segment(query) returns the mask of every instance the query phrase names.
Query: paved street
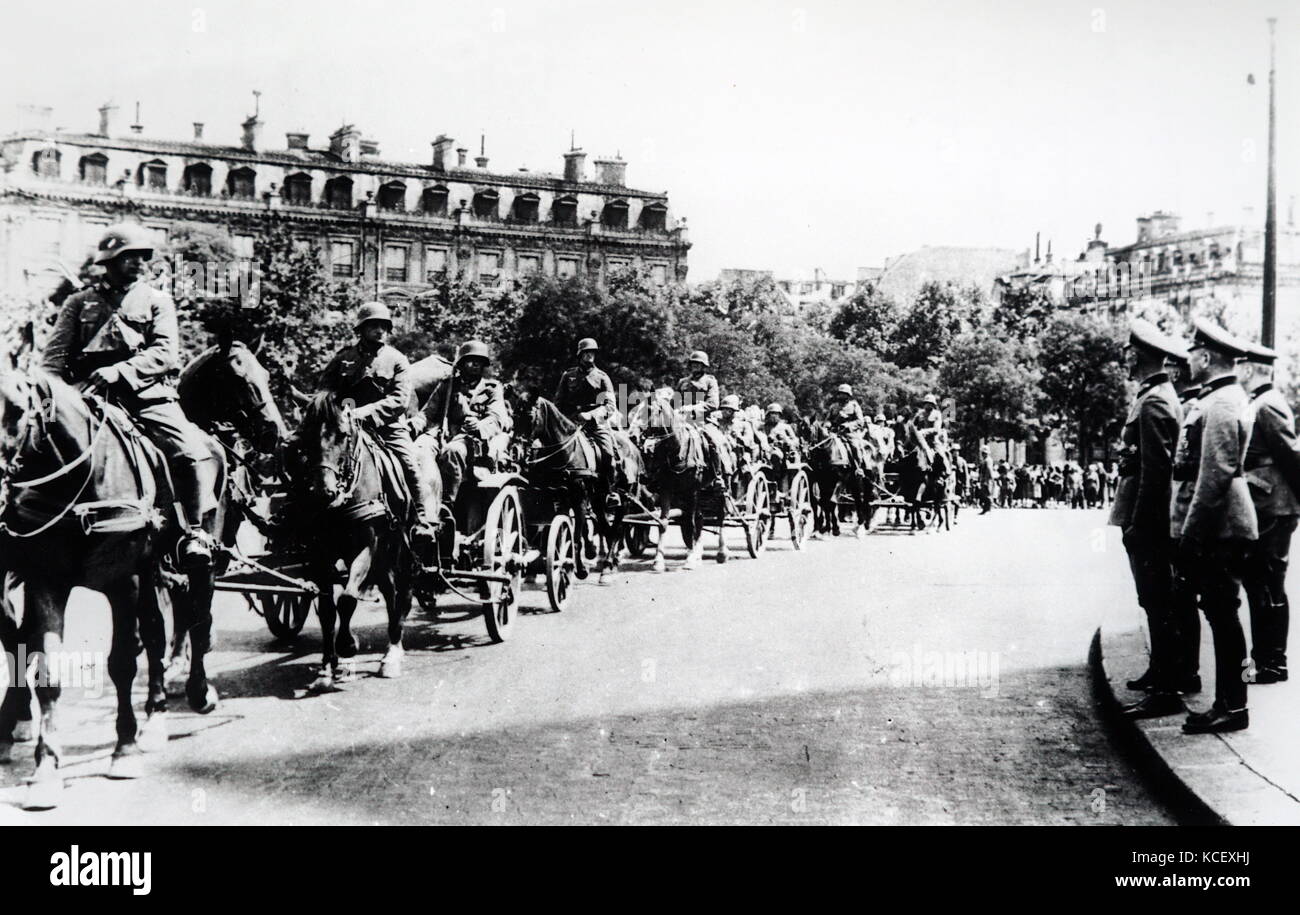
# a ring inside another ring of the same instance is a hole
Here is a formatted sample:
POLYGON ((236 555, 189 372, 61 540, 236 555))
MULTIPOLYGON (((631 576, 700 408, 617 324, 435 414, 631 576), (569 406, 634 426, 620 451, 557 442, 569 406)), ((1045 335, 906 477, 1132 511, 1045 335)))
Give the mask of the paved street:
MULTIPOLYGON (((262 623, 233 596, 221 597, 215 667, 224 705, 208 718, 174 712, 173 738, 149 779, 122 783, 104 779, 112 738, 112 697, 64 704, 73 763, 65 802, 58 811, 31 815, 18 810, 22 779, 31 771, 30 744, 16 748, 16 765, 0 768, 0 822, 279 823, 514 823, 1161 824, 1173 821, 1111 744, 1098 719, 1085 656, 1104 608, 1132 598, 1123 553, 1100 512, 1047 511, 967 512, 951 533, 814 543, 801 554, 779 539, 763 558, 654 575, 646 562, 633 562, 613 585, 583 584, 565 614, 546 613, 544 592, 527 592, 531 608, 506 645, 488 645, 480 620, 436 624, 416 610, 408 634, 407 669, 400 682, 377 679, 378 653, 362 655, 359 679, 338 693, 303 697, 320 644, 314 619, 293 650, 273 650, 262 623)), ((69 648, 92 632, 107 645, 101 603, 87 595, 71 615, 69 648)), ((382 647, 381 612, 366 606, 359 623, 368 648, 382 647)))

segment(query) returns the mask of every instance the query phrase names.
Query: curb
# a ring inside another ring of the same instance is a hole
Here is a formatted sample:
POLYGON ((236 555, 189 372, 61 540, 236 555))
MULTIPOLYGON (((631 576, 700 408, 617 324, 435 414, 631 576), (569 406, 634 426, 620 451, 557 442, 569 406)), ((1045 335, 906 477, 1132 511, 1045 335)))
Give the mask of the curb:
POLYGON ((1121 713, 1123 703, 1116 692, 1113 678, 1106 668, 1102 647, 1103 635, 1100 626, 1091 640, 1088 656, 1095 693, 1099 699, 1105 721, 1112 733, 1152 780, 1152 792, 1176 812, 1181 825, 1231 826, 1227 819, 1210 807, 1200 795, 1182 779, 1146 736, 1139 722, 1125 718, 1121 713))
POLYGON ((1141 629, 1109 628, 1102 626, 1095 632, 1089 654, 1095 688, 1114 735, 1133 749, 1135 758, 1152 776, 1154 790, 1165 796, 1180 819, 1204 825, 1294 825, 1300 823, 1300 800, 1264 773, 1277 769, 1260 750, 1273 745, 1271 732, 1257 732, 1262 743, 1249 730, 1228 735, 1189 736, 1182 734, 1180 716, 1134 721, 1121 716, 1120 707, 1130 694, 1123 686, 1126 677, 1138 674, 1146 665, 1146 645, 1141 629), (1250 735, 1244 743, 1238 735, 1250 735))

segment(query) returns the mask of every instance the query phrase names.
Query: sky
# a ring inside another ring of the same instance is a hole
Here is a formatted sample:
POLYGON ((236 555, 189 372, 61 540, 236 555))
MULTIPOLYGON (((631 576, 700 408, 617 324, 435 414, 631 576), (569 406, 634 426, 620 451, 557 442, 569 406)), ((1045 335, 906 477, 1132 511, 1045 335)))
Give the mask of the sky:
POLYGON ((1037 231, 1058 256, 1075 257, 1099 222, 1112 245, 1133 241, 1136 216, 1159 208, 1179 213, 1186 228, 1240 222, 1248 205, 1262 225, 1266 176, 1268 16, 1278 16, 1278 190, 1281 222, 1300 181, 1300 5, 1274 0, 1029 2, 1025 0, 782 2, 720 0, 625 2, 476 2, 160 0, 18 4, 11 0, 0 20, 0 134, 17 127, 19 105, 53 106, 53 126, 93 131, 99 105, 113 99, 124 132, 139 101, 145 136, 186 140, 199 120, 212 141, 236 143, 259 89, 266 147, 284 147, 284 131, 307 129, 317 147, 344 121, 379 141, 383 158, 427 163, 433 138, 444 132, 476 151, 483 133, 493 170, 560 171, 571 133, 591 157, 623 155, 630 186, 669 193, 671 211, 689 222, 691 280, 708 280, 725 267, 769 269, 786 276, 820 267, 840 279, 926 244, 1031 248, 1037 231))

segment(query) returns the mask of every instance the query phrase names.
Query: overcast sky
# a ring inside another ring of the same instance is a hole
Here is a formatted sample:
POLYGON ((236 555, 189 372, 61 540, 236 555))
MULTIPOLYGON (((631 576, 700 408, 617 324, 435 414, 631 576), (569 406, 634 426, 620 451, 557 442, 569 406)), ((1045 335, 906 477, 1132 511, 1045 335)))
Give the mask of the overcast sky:
POLYGON ((395 159, 429 162, 431 140, 443 131, 476 150, 483 130, 493 168, 559 171, 571 131, 592 156, 623 154, 631 186, 670 192, 670 205, 692 228, 691 279, 711 279, 722 266, 804 271, 818 265, 843 278, 921 245, 1031 246, 1037 229, 1065 256, 1074 257, 1098 221, 1112 244, 1131 241, 1137 214, 1159 208, 1181 213, 1186 227, 1239 221, 1248 204, 1262 223, 1265 185, 1268 42, 1265 18, 1278 14, 1280 218, 1297 184, 1294 152, 1300 148, 1300 6, 1275 0, 1143 0, 1139 2, 924 2, 660 0, 654 4, 606 2, 257 2, 232 0, 77 2, 8 3, 0 36, 0 130, 11 130, 19 104, 53 105, 55 126, 93 130, 99 104, 113 98, 124 131, 139 99, 146 136, 185 139, 200 119, 212 140, 236 143, 255 88, 261 91, 266 141, 283 148, 283 131, 304 127, 319 146, 342 121, 354 122, 395 159))

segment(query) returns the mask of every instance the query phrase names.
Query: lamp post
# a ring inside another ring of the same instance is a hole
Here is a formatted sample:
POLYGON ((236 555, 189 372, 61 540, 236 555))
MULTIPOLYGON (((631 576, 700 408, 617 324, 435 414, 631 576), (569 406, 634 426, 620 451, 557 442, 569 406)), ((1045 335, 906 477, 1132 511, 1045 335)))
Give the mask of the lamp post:
POLYGON ((1273 347, 1275 342, 1276 304, 1276 213, 1275 158, 1275 32, 1276 18, 1269 18, 1270 48, 1267 195, 1264 240, 1263 287, 1261 341, 1265 346, 1273 347))

